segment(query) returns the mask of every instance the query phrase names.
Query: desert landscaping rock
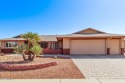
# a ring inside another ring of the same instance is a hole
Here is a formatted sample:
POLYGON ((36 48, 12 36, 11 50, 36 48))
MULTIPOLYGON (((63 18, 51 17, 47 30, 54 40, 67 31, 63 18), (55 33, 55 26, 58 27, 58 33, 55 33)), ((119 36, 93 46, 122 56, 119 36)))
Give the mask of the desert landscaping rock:
POLYGON ((43 63, 52 62, 57 62, 58 65, 46 68, 32 70, 22 71, 8 71, 0 69, 0 79, 83 79, 84 77, 83 75, 77 67, 69 57, 69 59, 61 58, 54 59, 54 57, 52 58, 49 57, 43 58, 36 57, 34 61, 32 62, 24 62, 22 58, 22 56, 18 56, 17 60, 16 58, 15 60, 14 56, 0 56, 1 59, 0 62, 13 62, 9 64, 13 64, 16 65, 21 64, 19 65, 24 64, 22 65, 27 64, 43 63), (8 58, 8 60, 5 60, 1 58, 8 58))

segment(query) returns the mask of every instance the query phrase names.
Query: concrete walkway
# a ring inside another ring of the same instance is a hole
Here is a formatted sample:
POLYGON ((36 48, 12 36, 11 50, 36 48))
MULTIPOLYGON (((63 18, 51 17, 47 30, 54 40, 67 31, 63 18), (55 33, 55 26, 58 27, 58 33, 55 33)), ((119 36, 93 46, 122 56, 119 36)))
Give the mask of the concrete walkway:
POLYGON ((26 79, 28 80, 0 80, 0 83, 41 83, 39 82, 46 83, 125 83, 125 80, 119 80, 115 79, 113 80, 114 79, 110 80, 101 80, 99 81, 95 79, 44 79, 40 80, 39 78, 39 80, 33 79, 35 80, 31 79, 30 80, 26 79))

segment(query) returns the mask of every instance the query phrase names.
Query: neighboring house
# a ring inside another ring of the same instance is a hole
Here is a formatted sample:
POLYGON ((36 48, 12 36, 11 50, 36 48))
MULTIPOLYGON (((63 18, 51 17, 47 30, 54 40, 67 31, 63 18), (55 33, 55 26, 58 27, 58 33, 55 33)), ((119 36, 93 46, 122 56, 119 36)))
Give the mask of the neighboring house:
MULTIPOLYGON (((87 28, 87 29, 76 32, 71 34, 63 35, 40 35, 40 37, 42 41, 40 42, 39 43, 44 50, 43 51, 44 54, 105 54, 109 55, 111 54, 124 55, 124 41, 125 35, 117 34, 113 34, 107 33, 90 28, 87 28)), ((28 42, 25 39, 21 38, 21 35, 11 38, 3 39, 1 39, 1 52, 4 53, 12 53, 14 48, 16 45, 20 45, 28 42)))

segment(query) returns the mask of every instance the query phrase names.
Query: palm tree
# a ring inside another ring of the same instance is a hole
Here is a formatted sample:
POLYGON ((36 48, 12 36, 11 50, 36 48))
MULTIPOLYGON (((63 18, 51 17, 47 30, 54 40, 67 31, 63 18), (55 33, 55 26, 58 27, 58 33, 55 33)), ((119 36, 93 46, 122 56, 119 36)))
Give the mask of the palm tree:
POLYGON ((41 40, 37 33, 28 32, 26 33, 21 36, 21 37, 27 40, 28 44, 21 47, 21 46, 16 48, 19 48, 14 50, 21 53, 22 53, 24 61, 25 60, 33 61, 35 56, 42 53, 42 49, 40 45, 37 43, 41 40), (28 54, 28 59, 25 58, 25 52, 29 53, 28 54), (20 50, 21 48, 21 52, 20 50))
POLYGON ((28 42, 28 49, 30 49, 26 51, 28 51, 28 56, 29 54, 28 59, 31 60, 32 52, 30 51, 31 47, 41 40, 37 33, 27 32, 27 33, 22 35, 22 38, 26 39, 28 42))

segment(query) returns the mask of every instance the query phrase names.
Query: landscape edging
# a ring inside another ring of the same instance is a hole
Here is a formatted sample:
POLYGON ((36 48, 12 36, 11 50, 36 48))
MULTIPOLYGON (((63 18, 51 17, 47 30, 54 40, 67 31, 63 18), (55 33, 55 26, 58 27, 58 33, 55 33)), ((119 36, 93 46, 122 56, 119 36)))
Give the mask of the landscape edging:
POLYGON ((30 70, 37 69, 44 68, 57 65, 57 63, 55 62, 47 62, 49 63, 44 63, 40 64, 42 63, 37 64, 33 64, 19 65, 20 64, 12 65, 14 64, 10 65, 12 64, 0 63, 0 69, 13 71, 17 71, 30 70))

